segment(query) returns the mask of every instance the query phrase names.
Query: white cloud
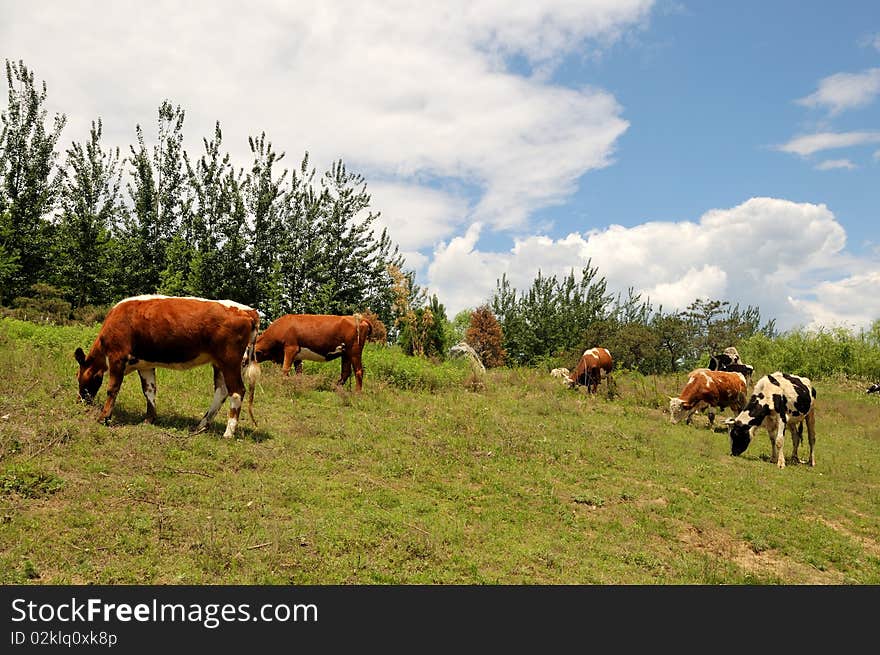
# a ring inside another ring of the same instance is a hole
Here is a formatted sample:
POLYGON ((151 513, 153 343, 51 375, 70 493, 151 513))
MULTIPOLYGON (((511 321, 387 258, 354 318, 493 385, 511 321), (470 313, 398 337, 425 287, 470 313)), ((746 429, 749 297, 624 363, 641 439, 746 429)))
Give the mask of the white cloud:
MULTIPOLYGON (((666 310, 681 309, 698 297, 722 298, 744 306, 759 306, 765 319, 775 318, 781 328, 807 324, 824 317, 807 295, 818 285, 829 285, 830 292, 836 292, 835 280, 880 267, 877 262, 854 259, 845 253, 846 234, 832 212, 823 204, 798 203, 774 198, 753 198, 735 207, 708 211, 696 222, 649 222, 629 228, 618 225, 555 239, 539 235, 517 240, 508 252, 486 252, 476 247, 482 226, 472 225, 463 236, 456 237, 438 247, 428 271, 429 286, 442 297, 451 314, 490 299, 497 280, 506 273, 514 288, 527 290, 539 269, 546 275, 561 277, 573 269, 578 274, 589 260, 608 281, 609 291, 624 292, 631 286, 666 310), (789 297, 805 302, 789 303, 789 297)), ((841 316, 864 316, 856 294, 841 297, 836 310, 841 316)))
POLYGON ((777 147, 781 151, 804 156, 808 156, 820 151, 850 147, 867 144, 880 142, 880 131, 856 131, 839 133, 826 132, 800 136, 793 139, 788 142, 777 147))
POLYGON ((381 213, 374 225, 378 234, 385 227, 402 250, 413 251, 433 246, 453 233, 469 213, 467 202, 464 198, 431 188, 391 182, 371 182, 368 186, 372 207, 381 208, 381 213))
MULTIPOLYGON (((647 18, 653 0, 550 0, 540 3, 458 0, 443 3, 339 2, 186 3, 4 3, 0 30, 1 56, 22 60, 48 85, 50 104, 71 118, 61 143, 86 138, 89 121, 102 116, 107 140, 127 150, 138 122, 151 137, 158 105, 166 97, 186 110, 187 148, 195 154, 218 119, 223 127, 224 145, 241 165, 250 160, 245 138, 264 130, 275 146, 297 158, 307 149, 320 170, 338 157, 371 180, 380 179, 421 186, 439 179, 463 182, 472 192, 473 218, 500 227, 524 226, 531 211, 566 200, 582 173, 611 164, 616 142, 628 125, 615 98, 602 89, 562 87, 537 76, 516 75, 504 66, 510 54, 546 71, 576 47, 604 48, 647 18)), ((455 225, 446 217, 431 239, 455 225)), ((390 222, 404 219, 383 211, 390 222)))
POLYGON ((880 269, 868 272, 852 275, 837 281, 820 283, 815 290, 815 299, 805 299, 789 298, 791 304, 802 313, 812 319, 806 326, 810 328, 843 326, 851 329, 865 328, 880 316, 880 269))
POLYGON ((822 79, 816 92, 796 101, 799 104, 809 107, 820 107, 828 109, 831 115, 835 115, 845 110, 859 108, 869 105, 880 92, 880 68, 873 68, 860 73, 838 73, 822 79))
POLYGON ((833 160, 824 160, 814 167, 818 170, 825 170, 844 169, 851 170, 857 168, 857 167, 854 163, 847 159, 837 159, 833 160))

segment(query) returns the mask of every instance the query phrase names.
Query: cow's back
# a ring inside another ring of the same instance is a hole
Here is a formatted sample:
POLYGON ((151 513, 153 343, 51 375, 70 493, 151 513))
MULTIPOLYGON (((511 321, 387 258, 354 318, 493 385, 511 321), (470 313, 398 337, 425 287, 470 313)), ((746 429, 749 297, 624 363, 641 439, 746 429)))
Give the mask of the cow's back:
POLYGON ((741 408, 745 404, 746 385, 744 377, 740 374, 713 370, 706 368, 693 369, 689 374, 688 381, 679 396, 684 402, 689 404, 697 400, 701 400, 713 406, 741 408))
POLYGON ((99 338, 105 352, 127 352, 139 359, 157 362, 187 362, 207 352, 219 357, 241 357, 259 324, 259 316, 256 310, 239 304, 226 301, 212 301, 192 298, 154 297, 147 296, 124 300, 113 307, 105 319, 99 338))

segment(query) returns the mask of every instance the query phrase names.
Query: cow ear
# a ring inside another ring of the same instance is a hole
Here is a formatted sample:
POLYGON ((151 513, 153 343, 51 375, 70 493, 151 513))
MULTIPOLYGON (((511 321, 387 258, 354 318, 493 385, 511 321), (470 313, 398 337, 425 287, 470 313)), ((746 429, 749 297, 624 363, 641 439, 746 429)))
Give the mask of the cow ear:
POLYGON ((74 356, 76 360, 81 366, 85 364, 85 355, 81 347, 77 347, 74 353, 74 356))
POLYGON ((727 425, 733 425, 735 422, 735 418, 733 417, 729 417, 723 422, 727 425))

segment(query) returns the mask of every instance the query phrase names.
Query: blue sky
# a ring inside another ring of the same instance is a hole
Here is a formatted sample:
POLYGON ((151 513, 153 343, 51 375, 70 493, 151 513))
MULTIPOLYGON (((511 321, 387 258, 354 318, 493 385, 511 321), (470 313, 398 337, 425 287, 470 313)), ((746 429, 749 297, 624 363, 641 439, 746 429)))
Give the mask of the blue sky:
MULTIPOLYGON (((585 176, 568 206, 545 211, 560 226, 570 224, 572 205, 587 226, 610 222, 631 226, 647 220, 695 219, 709 208, 731 207, 751 196, 769 196, 829 205, 847 228, 851 248, 859 250, 865 240, 876 241, 880 187, 877 163, 870 158, 878 148, 867 145, 840 153, 859 165, 857 170, 816 171, 816 157, 806 161, 773 148, 800 133, 807 133, 827 119, 826 112, 798 105, 794 101, 815 91, 818 80, 839 72, 858 72, 880 66, 880 51, 870 43, 880 29, 880 5, 872 2, 727 2, 659 3, 646 29, 617 44, 600 60, 586 60, 574 54, 553 78, 562 85, 595 84, 612 92, 625 109, 623 115, 632 125, 619 140, 615 165, 585 176)), ((835 131, 879 129, 880 102, 841 114, 828 122, 835 131)))
POLYGON ((0 0, 0 57, 23 60, 48 85, 50 105, 70 118, 61 142, 85 139, 90 121, 101 116, 107 142, 127 150, 139 122, 154 137, 157 106, 166 98, 186 109, 186 147, 195 154, 218 119, 234 161, 247 164, 247 137, 264 131, 294 166, 307 149, 319 169, 338 159, 365 175, 381 225, 397 240, 420 284, 438 295, 450 315, 488 300, 502 274, 524 290, 538 273, 562 276, 592 261, 614 292, 633 287, 665 309, 682 308, 700 296, 757 306, 781 327, 844 325, 859 328, 880 317, 880 242, 876 226, 880 194, 880 4, 873 2, 723 2, 652 0, 548 0, 531 4, 486 0, 450 0, 444 3, 374 2, 158 2, 23 3, 0 0))

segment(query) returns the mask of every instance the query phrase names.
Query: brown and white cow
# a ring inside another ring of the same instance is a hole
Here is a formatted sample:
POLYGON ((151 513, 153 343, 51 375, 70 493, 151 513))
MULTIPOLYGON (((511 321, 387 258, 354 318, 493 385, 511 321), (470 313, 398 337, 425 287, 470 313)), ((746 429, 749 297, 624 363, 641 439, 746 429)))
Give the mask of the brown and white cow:
POLYGON ((609 377, 613 366, 613 358, 607 349, 600 347, 595 347, 584 351, 574 371, 569 377, 569 383, 572 388, 578 385, 586 386, 587 393, 596 393, 600 380, 604 377, 609 377))
POLYGON ((257 362, 271 361, 282 365, 282 374, 288 377, 292 364, 297 375, 302 374, 302 360, 322 362, 341 357, 341 375, 336 386, 341 386, 348 380, 353 366, 356 382, 356 390, 361 392, 363 376, 362 349, 372 329, 371 323, 359 314, 351 315, 288 314, 280 317, 270 324, 257 340, 255 349, 257 362))
MULTIPOLYGON (((256 310, 233 301, 148 295, 127 298, 116 304, 107 315, 101 329, 88 354, 78 347, 73 355, 80 366, 77 376, 80 399, 90 404, 100 389, 105 373, 108 377, 107 398, 98 420, 108 423, 124 377, 134 371, 138 372, 146 402, 146 423, 152 423, 156 417, 156 368, 187 369, 211 363, 214 373, 214 396, 212 404, 195 428, 196 433, 204 431, 227 397, 231 395, 225 437, 234 436, 245 391, 242 373, 244 359, 245 373, 252 391, 260 372, 254 353, 260 318, 256 310)), ((249 409, 252 418, 252 394, 249 409)))
POLYGON ((746 380, 743 374, 736 372, 725 372, 702 368, 689 372, 688 381, 678 397, 670 397, 670 421, 674 424, 685 418, 686 424, 690 424, 693 413, 707 408, 708 428, 713 428, 715 415, 714 408, 721 410, 729 407, 735 412, 740 412, 746 404, 746 380))

